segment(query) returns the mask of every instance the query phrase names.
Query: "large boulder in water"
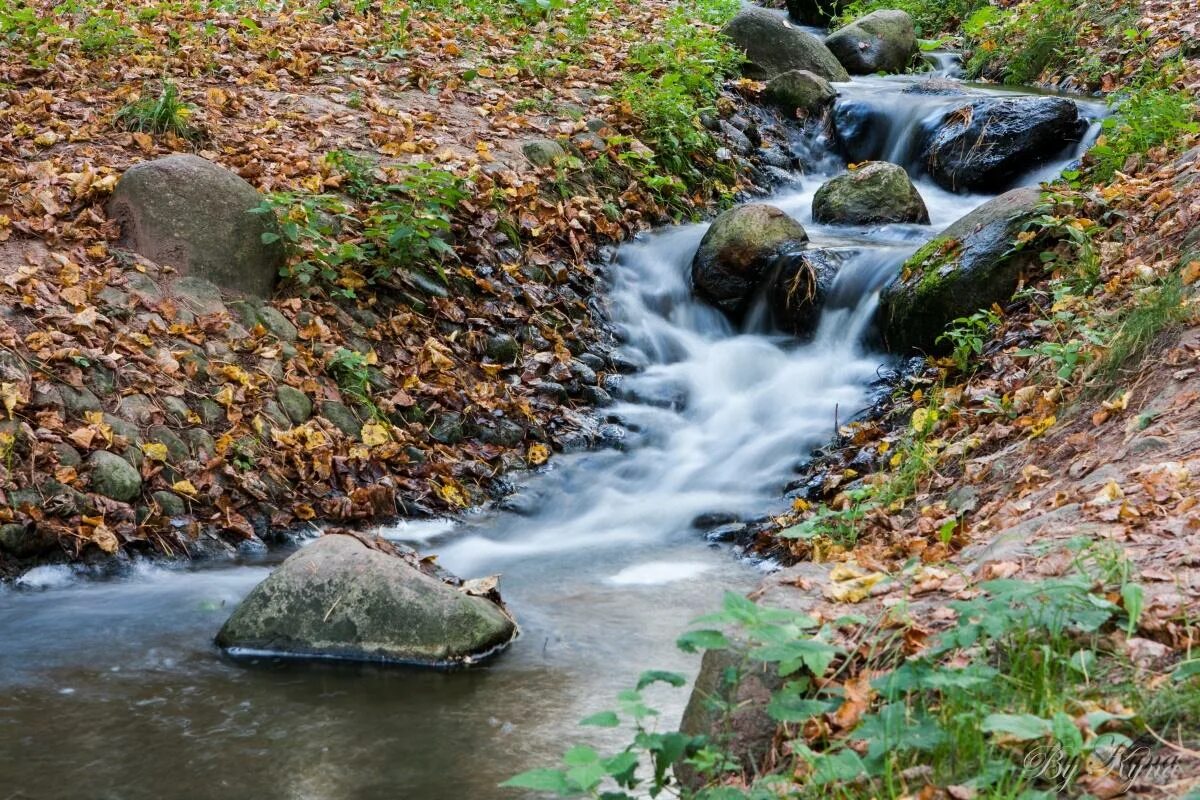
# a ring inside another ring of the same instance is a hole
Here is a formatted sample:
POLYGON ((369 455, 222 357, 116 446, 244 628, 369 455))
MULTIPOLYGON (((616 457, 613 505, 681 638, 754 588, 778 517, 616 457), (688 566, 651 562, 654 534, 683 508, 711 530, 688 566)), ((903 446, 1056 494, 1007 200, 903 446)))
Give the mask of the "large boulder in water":
POLYGON ((216 637, 217 644, 234 654, 268 654, 284 656, 392 662, 432 666, 471 664, 497 652, 512 640, 517 628, 508 613, 493 601, 448 583, 416 559, 373 548, 355 535, 329 533, 289 557, 240 604, 216 637))
POLYGON ((783 254, 803 248, 808 238, 803 226, 780 209, 764 204, 747 204, 727 211, 717 217, 704 236, 693 261, 692 280, 698 295, 732 316, 741 316, 755 290, 783 254))
POLYGON ((983 98, 969 102, 945 114, 923 133, 920 156, 923 166, 939 185, 953 191, 997 191, 1011 186, 1017 178, 1062 153, 1069 146, 1080 141, 1087 128, 1087 123, 1072 100, 1053 97, 1021 97, 1017 98, 983 98))
POLYGON ((768 100, 791 114, 799 111, 806 115, 814 115, 820 113, 833 102, 838 92, 825 79, 807 70, 790 70, 772 78, 767 82, 764 94, 768 100))
POLYGON ((766 288, 766 298, 772 321, 776 327, 800 337, 806 337, 814 333, 843 261, 843 255, 835 251, 820 249, 808 249, 780 258, 766 288))
POLYGON ((904 169, 897 165, 879 161, 874 161, 833 178, 821 186, 814 195, 812 210, 814 222, 827 223, 869 225, 873 224, 904 223, 929 224, 930 218, 925 203, 904 169))
POLYGON ((897 10, 879 10, 866 15, 826 37, 825 44, 850 74, 899 73, 905 72, 913 62, 919 51, 913 20, 906 12, 897 10))
POLYGON ((913 348, 933 350, 949 322, 1011 299, 1023 273, 1038 268, 1036 254, 1045 246, 1014 248, 1016 238, 1035 214, 1041 202, 1040 190, 1033 188, 1020 188, 1008 192, 982 205, 953 224, 906 261, 899 276, 882 293, 880 303, 881 326, 888 348, 894 352, 903 352, 913 348))
POLYGON ((841 99, 835 104, 832 118, 834 139, 841 153, 848 162, 854 163, 878 159, 885 156, 892 124, 885 110, 863 101, 852 99, 841 99))
POLYGON ((178 154, 135 165, 126 171, 116 186, 108 207, 109 215, 121 224, 120 244, 159 264, 175 267, 183 274, 204 278, 225 289, 254 296, 268 297, 284 261, 284 252, 273 216, 252 211, 262 205, 264 197, 242 178, 220 166, 197 156, 178 154))
POLYGON ((790 18, 801 24, 815 26, 822 26, 826 25, 839 15, 843 8, 849 5, 849 0, 787 0, 786 4, 790 18))
POLYGON ((760 7, 747 6, 725 25, 723 33, 745 54, 748 62, 743 69, 748 77, 764 80, 790 70, 807 70, 829 81, 846 81, 850 76, 820 39, 792 25, 781 15, 760 7))

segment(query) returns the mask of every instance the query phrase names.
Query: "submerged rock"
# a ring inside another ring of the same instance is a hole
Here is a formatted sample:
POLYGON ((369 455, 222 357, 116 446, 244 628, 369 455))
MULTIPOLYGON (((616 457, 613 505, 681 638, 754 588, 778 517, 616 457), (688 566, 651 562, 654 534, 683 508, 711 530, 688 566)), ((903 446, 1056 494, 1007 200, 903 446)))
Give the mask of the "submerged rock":
POLYGON ((774 324, 781 329, 798 336, 808 336, 814 332, 843 261, 842 255, 830 250, 814 249, 799 252, 779 260, 774 275, 766 288, 768 306, 774 324))
POLYGON ((880 310, 883 335, 890 351, 901 352, 914 348, 931 350, 949 322, 1010 299, 1023 272, 1038 267, 1036 255, 1044 246, 1013 250, 1014 241, 1039 206, 1041 193, 1036 188, 1023 188, 1010 191, 986 203, 959 220, 917 252, 903 265, 900 276, 881 293, 880 310))
POLYGON ((883 72, 890 73, 901 73, 906 71, 912 63, 919 50, 912 18, 905 11, 893 10, 879 10, 866 15, 833 33, 825 39, 825 44, 850 74, 861 75, 883 72))
POLYGON ((1080 141, 1087 128, 1087 123, 1072 100, 1053 97, 1021 97, 1017 98, 983 98, 969 102, 945 114, 923 134, 920 159, 928 174, 941 186, 952 191, 996 191, 1011 186, 1018 177, 1058 156, 1069 146, 1080 141))
POLYGON ((834 139, 846 160, 852 163, 874 160, 884 156, 891 125, 891 121, 884 111, 860 100, 846 99, 837 102, 834 108, 833 119, 833 127, 834 139))
POLYGON ((355 535, 329 533, 289 557, 240 604, 215 638, 218 645, 235 655, 268 654, 283 656, 393 662, 430 666, 464 665, 474 663, 498 652, 514 638, 517 628, 508 613, 496 602, 458 587, 419 568, 420 561, 370 547, 355 535))
POLYGON ((750 77, 764 80, 791 70, 807 70, 827 80, 846 81, 850 76, 820 39, 792 25, 782 16, 769 10, 754 6, 746 6, 724 27, 723 32, 745 54, 748 62, 744 67, 745 74, 750 77))
POLYGON ((832 103, 837 93, 827 80, 807 70, 790 70, 774 77, 767 82, 765 90, 766 98, 789 113, 800 111, 807 115, 818 114, 832 103))
POLYGON ((281 241, 263 242, 263 234, 279 234, 272 215, 252 212, 262 204, 264 196, 236 174, 199 156, 178 154, 134 165, 123 174, 114 191, 108 207, 109 215, 121 224, 120 244, 159 264, 175 267, 183 274, 206 278, 224 289, 260 296, 269 295, 285 258, 281 241))
POLYGON ((833 178, 821 186, 814 195, 812 211, 815 222, 843 224, 930 223, 929 213, 923 200, 904 169, 898 165, 877 161, 860 166, 856 169, 833 178))
POLYGON ((801 248, 808 239, 803 226, 780 209, 766 204, 748 204, 727 211, 718 216, 703 238, 693 261, 692 280, 698 295, 727 313, 737 316, 743 313, 756 288, 783 254, 801 248))

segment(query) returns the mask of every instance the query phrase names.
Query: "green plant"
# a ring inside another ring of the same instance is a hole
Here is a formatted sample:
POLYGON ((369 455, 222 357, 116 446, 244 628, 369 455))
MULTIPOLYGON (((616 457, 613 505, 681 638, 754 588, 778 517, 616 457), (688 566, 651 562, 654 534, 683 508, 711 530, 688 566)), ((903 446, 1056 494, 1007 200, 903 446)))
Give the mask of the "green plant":
POLYGON ((175 84, 167 79, 163 79, 159 93, 155 96, 145 96, 127 105, 118 111, 115 119, 116 123, 127 130, 157 134, 170 133, 185 139, 199 139, 200 131, 189 124, 188 120, 193 111, 192 107, 183 101, 175 84))
POLYGON ((986 5, 986 0, 855 0, 843 7, 836 21, 839 26, 847 24, 864 15, 876 10, 901 10, 907 12, 913 19, 918 35, 930 38, 953 31, 977 9, 986 5))
POLYGON ((374 159, 357 155, 343 150, 333 150, 326 154, 325 161, 342 176, 341 188, 351 197, 358 200, 365 200, 377 196, 380 187, 373 174, 377 164, 374 159))
POLYGON ((1118 377, 1120 372, 1129 362, 1138 360, 1166 332, 1176 327, 1189 317, 1189 312, 1184 302, 1184 290, 1182 280, 1178 273, 1172 273, 1155 284, 1145 287, 1137 293, 1133 306, 1123 313, 1101 362, 1099 372, 1105 382, 1111 385, 1118 377))
POLYGON ((455 256, 450 242, 452 215, 467 194, 465 181, 454 174, 425 163, 409 165, 401 180, 383 187, 381 197, 369 210, 365 232, 375 251, 375 277, 389 277, 396 269, 416 265, 429 265, 436 271, 444 283, 449 282, 441 265, 444 258, 455 256))
POLYGON ((357 270, 366 266, 369 254, 363 246, 352 241, 339 241, 356 222, 340 199, 331 195, 308 195, 288 193, 276 193, 269 196, 253 213, 274 215, 278 219, 280 233, 264 232, 261 239, 268 244, 282 240, 288 253, 288 262, 281 270, 281 276, 294 280, 302 286, 310 286, 319 282, 336 283, 348 267, 357 270))
POLYGON ((958 371, 964 373, 970 371, 972 359, 981 354, 993 328, 999 324, 1001 318, 992 310, 981 310, 970 316, 955 319, 945 333, 938 337, 936 344, 947 342, 953 347, 951 356, 958 371))
POLYGON ((1123 169, 1131 156, 1148 152, 1152 148, 1184 141, 1188 135, 1200 130, 1197 120, 1197 108, 1193 98, 1188 92, 1168 87, 1141 86, 1115 100, 1114 114, 1102 121, 1103 133, 1087 154, 1090 165, 1089 177, 1098 183, 1110 180, 1117 171, 1123 169))
POLYGON ((356 402, 366 405, 371 405, 370 382, 367 357, 363 354, 340 346, 325 364, 326 371, 337 383, 342 392, 356 402))

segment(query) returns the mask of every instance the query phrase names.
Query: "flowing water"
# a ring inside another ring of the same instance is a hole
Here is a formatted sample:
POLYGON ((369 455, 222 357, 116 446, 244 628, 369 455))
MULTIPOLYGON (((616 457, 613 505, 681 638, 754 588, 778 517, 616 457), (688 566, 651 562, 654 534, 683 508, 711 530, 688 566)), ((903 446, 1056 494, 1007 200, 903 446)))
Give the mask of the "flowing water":
MULTIPOLYGON (((581 733, 576 720, 604 707, 646 667, 694 671, 698 659, 678 653, 672 643, 691 618, 716 606, 723 592, 751 589, 762 569, 739 560, 725 547, 708 544, 692 522, 707 512, 753 516, 778 507, 780 491, 806 453, 863 404, 884 357, 863 347, 881 287, 922 242, 988 198, 950 194, 920 179, 932 226, 834 227, 810 224, 811 198, 822 179, 818 174, 771 199, 806 225, 814 245, 844 249, 848 256, 813 340, 803 344, 752 325, 738 332, 717 312, 691 298, 686 271, 706 226, 671 227, 620 248, 607 301, 629 357, 645 361, 646 369, 623 380, 618 404, 604 411, 626 431, 621 448, 557 457, 499 510, 484 511, 460 522, 408 523, 386 533, 439 555, 441 563, 466 577, 502 572, 504 594, 522 624, 523 636, 496 662, 475 671, 447 673, 324 664, 235 664, 221 657, 210 641, 234 604, 269 572, 267 563, 184 569, 145 568, 107 582, 73 580, 64 569, 39 569, 22 588, 0 589, 0 798, 305 798, 485 798, 502 796, 495 783, 520 770, 550 764, 581 733)), ((912 78, 861 79, 839 86, 844 96, 867 103, 890 122, 880 147, 903 164, 909 136, 922 119, 957 102, 955 98, 898 93, 912 78)), ((673 725, 687 694, 664 691, 653 698, 673 725)), ((838 167, 817 142, 808 155, 831 171, 838 167)), ((1076 153, 1070 153, 1027 180, 1047 177, 1076 153)))

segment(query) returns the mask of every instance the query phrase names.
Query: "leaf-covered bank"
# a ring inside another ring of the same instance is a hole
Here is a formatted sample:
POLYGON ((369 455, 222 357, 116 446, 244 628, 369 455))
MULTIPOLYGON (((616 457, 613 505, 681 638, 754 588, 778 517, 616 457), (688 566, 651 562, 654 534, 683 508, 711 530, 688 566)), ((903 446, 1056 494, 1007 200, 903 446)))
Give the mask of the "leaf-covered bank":
POLYGON ((166 2, 34 4, 19 0, 0 17, 0 40, 9 56, 0 67, 0 288, 6 306, 0 328, 4 408, 0 561, 6 571, 44 559, 87 559, 125 551, 177 555, 253 547, 281 531, 323 520, 364 520, 463 508, 482 501, 504 470, 542 464, 554 448, 587 446, 596 429, 576 409, 607 401, 599 382, 613 367, 590 304, 597 248, 661 220, 698 215, 750 186, 745 159, 703 126, 738 58, 716 32, 736 2, 384 2, 366 3, 166 2), (178 280, 171 263, 154 263, 123 248, 107 199, 128 167, 173 153, 193 153, 231 170, 265 194, 259 214, 279 221, 263 243, 287 250, 276 293, 265 302, 178 280))

